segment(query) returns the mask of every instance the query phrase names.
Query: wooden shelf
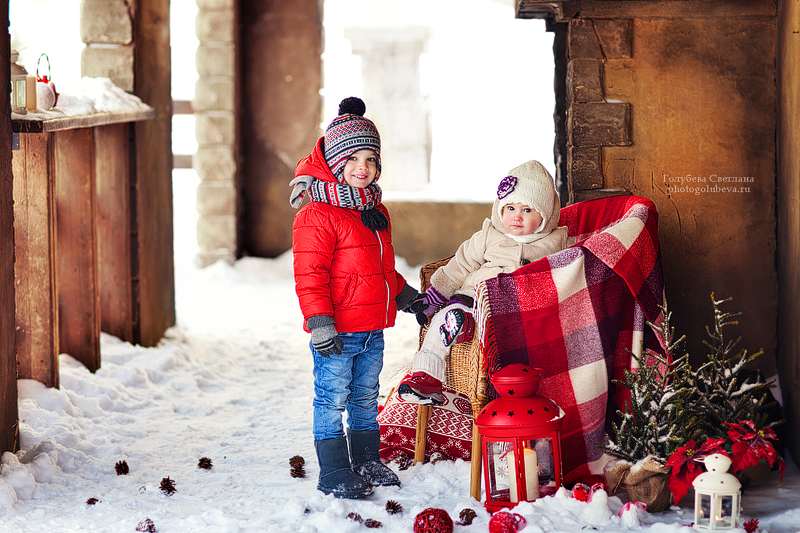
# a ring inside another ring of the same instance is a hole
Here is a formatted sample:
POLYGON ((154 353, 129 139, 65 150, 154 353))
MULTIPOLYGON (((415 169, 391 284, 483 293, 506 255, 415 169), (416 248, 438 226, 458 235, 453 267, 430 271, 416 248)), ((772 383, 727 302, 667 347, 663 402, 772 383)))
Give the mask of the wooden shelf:
POLYGON ((46 118, 41 114, 35 113, 31 115, 19 115, 12 113, 12 131, 16 133, 43 133, 116 124, 149 120, 155 118, 155 111, 151 108, 143 110, 95 113, 87 115, 63 116, 51 118, 46 118))

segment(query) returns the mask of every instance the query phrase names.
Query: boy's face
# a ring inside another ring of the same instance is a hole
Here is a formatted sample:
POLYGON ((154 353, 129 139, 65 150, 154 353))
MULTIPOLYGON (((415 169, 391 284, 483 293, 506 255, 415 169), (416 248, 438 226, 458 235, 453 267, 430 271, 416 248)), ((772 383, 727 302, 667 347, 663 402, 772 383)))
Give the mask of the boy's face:
POLYGON ((539 227, 543 220, 540 214, 534 209, 526 205, 519 203, 510 203, 503 207, 501 220, 506 231, 509 235, 519 236, 528 235, 534 233, 539 227))
POLYGON ((351 155, 345 165, 343 173, 345 182, 352 187, 362 189, 370 185, 376 179, 377 173, 377 158, 374 152, 368 149, 362 149, 351 155))

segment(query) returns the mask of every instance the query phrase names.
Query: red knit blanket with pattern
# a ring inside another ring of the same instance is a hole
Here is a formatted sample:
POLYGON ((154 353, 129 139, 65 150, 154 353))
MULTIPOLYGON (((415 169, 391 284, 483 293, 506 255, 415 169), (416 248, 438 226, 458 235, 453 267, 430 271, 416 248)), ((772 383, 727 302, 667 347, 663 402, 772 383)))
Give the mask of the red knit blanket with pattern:
POLYGON ((481 344, 491 372, 517 361, 543 369, 543 378, 537 393, 556 402, 566 412, 561 435, 564 482, 567 486, 589 474, 600 473, 609 458, 597 446, 604 444, 609 421, 625 403, 628 390, 610 381, 623 378, 623 370, 635 368, 635 363, 628 350, 639 352, 642 346, 663 352, 647 322, 662 324, 663 280, 657 226, 657 213, 651 200, 635 196, 617 196, 578 203, 561 209, 560 226, 567 226, 576 245, 528 265, 512 273, 489 280, 479 289, 478 300, 485 299, 481 344))

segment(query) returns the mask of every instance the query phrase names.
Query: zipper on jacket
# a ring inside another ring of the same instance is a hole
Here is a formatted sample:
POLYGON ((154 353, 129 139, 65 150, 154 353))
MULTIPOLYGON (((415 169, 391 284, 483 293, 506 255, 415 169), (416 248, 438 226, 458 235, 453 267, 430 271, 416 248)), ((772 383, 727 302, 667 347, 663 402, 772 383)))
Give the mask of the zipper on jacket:
POLYGON ((390 303, 390 295, 391 297, 390 288, 388 282, 386 278, 386 274, 383 259, 384 261, 384 249, 383 244, 378 231, 377 230, 373 230, 378 240, 379 248, 380 252, 381 268, 387 295, 386 300, 385 316, 384 323, 384 327, 388 327, 388 318, 390 303))

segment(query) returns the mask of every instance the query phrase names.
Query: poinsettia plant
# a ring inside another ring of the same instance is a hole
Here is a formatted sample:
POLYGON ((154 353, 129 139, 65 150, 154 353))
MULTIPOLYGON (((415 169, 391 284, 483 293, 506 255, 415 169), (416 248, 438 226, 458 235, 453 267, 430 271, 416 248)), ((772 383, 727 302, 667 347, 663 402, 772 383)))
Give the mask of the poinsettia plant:
POLYGON ((772 467, 777 463, 780 476, 782 482, 785 463, 775 449, 772 441, 777 441, 777 434, 770 428, 757 429, 753 421, 739 419, 738 423, 724 423, 730 428, 727 433, 731 443, 733 471, 737 472, 756 465, 763 459, 772 467))
POLYGON ((664 466, 670 469, 668 484, 676 504, 684 497, 695 478, 704 471, 698 464, 707 456, 718 453, 723 454, 731 459, 733 473, 739 472, 756 465, 763 459, 772 468, 776 463, 782 480, 786 464, 775 449, 772 441, 777 441, 777 434, 770 428, 757 429, 755 423, 749 420, 739 420, 738 423, 723 423, 730 428, 727 433, 728 438, 708 438, 700 446, 693 440, 678 448, 670 457, 664 466))
POLYGON ((694 440, 690 440, 685 445, 680 447, 670 456, 665 465, 667 468, 671 468, 668 483, 669 488, 672 493, 676 504, 684 497, 695 478, 703 472, 702 468, 698 463, 707 456, 716 453, 720 453, 726 439, 706 439, 699 448, 694 440))

